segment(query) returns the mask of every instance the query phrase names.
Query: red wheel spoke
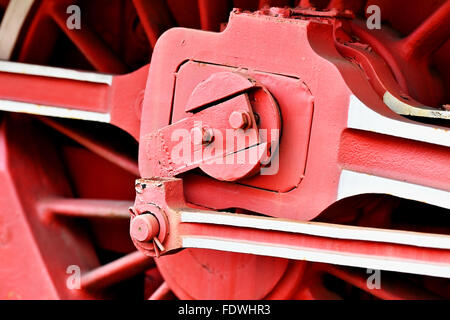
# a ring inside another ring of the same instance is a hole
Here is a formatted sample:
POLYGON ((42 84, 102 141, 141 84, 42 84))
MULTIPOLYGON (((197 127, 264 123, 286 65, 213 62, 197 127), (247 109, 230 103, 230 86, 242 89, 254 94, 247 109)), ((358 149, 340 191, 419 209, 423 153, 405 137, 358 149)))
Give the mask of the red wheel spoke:
POLYGON ((154 47, 158 38, 164 31, 176 25, 170 13, 170 10, 165 0, 156 0, 152 1, 144 0, 132 0, 135 7, 146 34, 151 46, 154 47))
POLYGON ((74 140, 96 154, 104 158, 120 167, 129 172, 139 177, 139 169, 137 164, 135 160, 126 155, 120 153, 100 142, 96 140, 88 134, 79 132, 76 130, 67 126, 61 124, 49 118, 42 118, 42 121, 56 130, 60 132, 74 140))
POLYGON ((125 280, 137 275, 154 266, 154 260, 148 257, 139 252, 133 252, 121 258, 88 272, 81 277, 81 287, 85 290, 98 290, 107 287, 125 280))
POLYGON ((173 298, 173 296, 171 292, 169 287, 166 282, 163 282, 154 293, 150 296, 148 300, 168 300, 173 298))
POLYGON ((216 1, 202 0, 198 0, 198 5, 200 16, 201 27, 203 30, 216 31, 220 31, 220 24, 228 21, 228 14, 231 9, 227 1, 216 1))
POLYGON ((405 57, 408 58, 413 56, 419 58, 428 56, 441 47, 448 39, 450 32, 450 1, 446 1, 414 31, 409 36, 403 40, 403 44, 402 46, 405 52, 405 57))
POLYGON ((414 300, 437 299, 438 297, 406 281, 387 274, 383 272, 382 275, 382 284, 380 289, 370 289, 367 284, 367 280, 370 274, 364 273, 365 269, 362 272, 357 269, 351 269, 343 267, 339 267, 334 265, 322 265, 322 267, 326 272, 367 292, 381 299, 393 299, 397 300, 401 299, 414 300))
POLYGON ((50 218, 55 215, 60 215, 87 218, 99 218, 122 219, 129 219, 130 215, 128 209, 134 203, 130 201, 104 200, 88 199, 72 199, 56 198, 54 199, 50 199, 44 200, 39 204, 39 208, 42 215, 50 218))
POLYGON ((66 25, 66 21, 67 17, 64 10, 60 10, 56 6, 52 13, 52 17, 61 29, 80 50, 95 69, 101 72, 121 74, 126 73, 129 69, 101 39, 91 30, 87 26, 83 26, 80 30, 69 30, 66 25))

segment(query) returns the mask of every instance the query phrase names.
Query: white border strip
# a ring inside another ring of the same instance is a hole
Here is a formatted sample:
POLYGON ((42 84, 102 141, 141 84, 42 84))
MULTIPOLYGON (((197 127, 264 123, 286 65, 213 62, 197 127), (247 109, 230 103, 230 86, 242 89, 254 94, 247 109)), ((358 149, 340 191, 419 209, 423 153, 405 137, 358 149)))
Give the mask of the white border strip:
POLYGON ((289 259, 302 260, 340 265, 374 269, 434 276, 439 277, 450 278, 450 267, 445 264, 437 264, 423 263, 405 260, 397 260, 389 258, 360 255, 341 254, 333 252, 317 250, 301 249, 248 242, 240 242, 228 240, 196 237, 184 237, 182 241, 182 247, 187 248, 199 248, 242 253, 285 258, 289 259))
POLYGON ((353 94, 350 98, 348 121, 348 127, 350 128, 368 131, 419 141, 445 146, 450 147, 450 130, 446 129, 446 128, 424 124, 416 124, 411 122, 392 119, 379 114, 368 107, 355 96, 353 94))
POLYGON ((419 201, 445 208, 450 209, 450 192, 443 190, 392 179, 346 170, 342 170, 338 188, 338 200, 348 197, 360 194, 373 193, 388 194, 407 199, 419 201))
POLYGON ((14 62, 4 61, 0 61, 0 72, 14 73, 27 75, 48 77, 72 80, 90 82, 111 85, 113 80, 113 76, 108 74, 104 74, 91 72, 86 72, 69 69, 58 68, 36 65, 14 62))
POLYGON ((62 107, 46 106, 28 103, 0 99, 0 110, 4 111, 24 113, 55 117, 64 118, 92 121, 100 122, 109 123, 111 119, 110 113, 101 113, 95 112, 64 108, 62 107))
POLYGON ((270 230, 311 235, 330 238, 391 243, 422 247, 445 249, 450 249, 450 236, 446 235, 432 234, 414 232, 351 226, 312 222, 291 221, 280 219, 250 216, 241 214, 219 213, 210 212, 202 213, 194 211, 181 211, 181 222, 213 224, 265 230, 270 230))
POLYGON ((0 27, 0 59, 9 60, 14 48, 19 34, 22 29, 23 24, 35 0, 10 0, 7 8, 2 20, 0 27))

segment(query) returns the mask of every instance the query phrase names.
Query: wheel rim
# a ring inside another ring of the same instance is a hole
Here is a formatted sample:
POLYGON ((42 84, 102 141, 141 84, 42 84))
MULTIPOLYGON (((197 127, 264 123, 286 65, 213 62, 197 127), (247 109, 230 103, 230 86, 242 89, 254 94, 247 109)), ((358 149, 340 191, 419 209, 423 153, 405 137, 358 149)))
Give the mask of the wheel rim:
MULTIPOLYGON (((149 259, 131 253, 104 266, 97 267, 84 277, 83 287, 88 291, 98 291, 146 270, 147 281, 152 283, 146 287, 146 297, 157 298, 166 298, 171 296, 170 289, 177 297, 186 299, 223 298, 332 298, 337 297, 319 284, 319 280, 315 283, 302 281, 305 270, 314 277, 324 274, 331 274, 357 287, 361 287, 361 280, 351 273, 335 268, 316 267, 302 262, 294 262, 281 259, 248 256, 189 249, 177 255, 161 258, 156 263, 163 279, 149 259), (242 274, 230 267, 220 268, 234 259, 251 271, 251 277, 239 278, 242 274), (214 283, 222 283, 216 287, 205 290, 207 284, 213 277, 221 278, 214 283), (199 280, 197 285, 188 287, 194 276, 199 280), (265 281, 259 286, 250 285, 264 277, 265 281), (105 278, 105 274, 111 269, 116 276, 105 278), (234 290, 237 284, 242 285, 243 290, 234 290), (233 281, 223 281, 223 277, 231 277, 233 281), (215 274, 211 278, 211 269, 216 269, 215 274), (180 265, 187 269, 178 270, 180 265), (182 272, 189 269, 189 273, 182 272)), ((140 52, 143 57, 125 57, 117 54, 120 49, 110 49, 107 44, 112 44, 113 40, 105 41, 105 34, 100 39, 89 32, 78 38, 70 38, 85 58, 78 61, 81 66, 111 73, 125 73, 147 62, 157 38, 163 31, 181 21, 186 25, 195 26, 207 30, 219 30, 221 21, 225 21, 230 5, 211 6, 205 1, 198 1, 198 19, 189 21, 175 13, 173 1, 169 1, 169 6, 163 1, 157 5, 167 14, 157 18, 145 5, 143 1, 136 0, 132 2, 137 10, 136 14, 140 19, 140 24, 136 25, 135 18, 130 18, 130 29, 139 40, 133 46, 142 46, 140 52), (145 50, 142 45, 145 41, 149 44, 145 50)), ((32 32, 26 34, 22 43, 16 48, 18 61, 47 64, 51 59, 50 52, 46 51, 36 56, 36 47, 44 39, 36 33, 38 29, 48 30, 55 28, 64 29, 65 18, 53 11, 54 7, 46 4, 43 10, 45 14, 37 10, 36 19, 30 23, 32 32), (52 17, 51 23, 48 19, 49 10, 52 17)), ((72 139, 87 149, 123 168, 128 168, 128 177, 135 177, 137 172, 136 159, 126 153, 117 153, 113 147, 108 149, 91 137, 86 138, 78 131, 71 129, 57 121, 43 120, 49 126, 72 139)), ((121 197, 124 202, 119 210, 123 210, 132 199, 125 190, 115 195, 111 201, 116 201, 121 197)), ((89 162, 77 151, 72 151, 68 148, 66 152, 66 159, 80 158, 83 163, 89 162)), ((45 39, 50 40, 44 46, 51 47, 57 45, 56 33, 48 31, 51 36, 45 39)), ((128 225, 123 216, 121 222, 111 229, 120 228, 128 231, 128 225)), ((65 212, 64 215, 87 217, 86 215, 65 212)), ((104 227, 104 222, 97 222, 96 230, 104 227)), ((79 210, 87 203, 78 203, 75 207, 79 210)), ((130 252, 126 245, 119 252, 130 252)), ((289 1, 279 1, 288 5, 295 5, 289 1)), ((116 202, 102 205, 118 206, 116 202)), ((96 213, 91 218, 98 219, 98 208, 96 213)), ((83 189, 81 181, 76 191, 83 189)), ((121 181, 125 180, 126 174, 122 173, 121 181)), ((64 203, 61 207, 66 208, 69 203, 64 203)), ((384 299, 390 295, 378 295, 384 299)), ((258 5, 263 5, 265 1, 260 1, 258 5)), ((62 211, 60 207, 52 211, 62 211)), ((64 60, 56 63, 64 64, 64 60)), ((249 9, 256 9, 249 5, 249 9)))

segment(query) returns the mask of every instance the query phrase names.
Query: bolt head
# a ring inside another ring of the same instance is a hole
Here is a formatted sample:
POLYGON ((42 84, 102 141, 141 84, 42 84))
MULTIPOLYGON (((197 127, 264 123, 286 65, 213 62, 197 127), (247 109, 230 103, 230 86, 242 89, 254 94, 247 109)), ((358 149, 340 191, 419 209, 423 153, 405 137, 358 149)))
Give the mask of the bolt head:
POLYGON ((244 129, 248 127, 250 123, 250 117, 248 113, 244 111, 233 111, 230 116, 229 118, 229 122, 230 126, 234 129, 244 129))
POLYGON ((209 129, 204 129, 203 136, 203 140, 201 141, 205 144, 209 144, 210 143, 214 140, 214 134, 213 130, 208 128, 209 129))
POLYGON ((141 242, 146 242, 157 236, 159 232, 159 224, 157 218, 152 214, 148 213, 144 213, 133 218, 130 224, 130 233, 131 237, 141 242))
POLYGON ((191 137, 194 144, 194 145, 198 145, 207 144, 212 142, 214 138, 214 134, 213 130, 208 128, 208 129, 198 127, 194 127, 191 131, 191 137))

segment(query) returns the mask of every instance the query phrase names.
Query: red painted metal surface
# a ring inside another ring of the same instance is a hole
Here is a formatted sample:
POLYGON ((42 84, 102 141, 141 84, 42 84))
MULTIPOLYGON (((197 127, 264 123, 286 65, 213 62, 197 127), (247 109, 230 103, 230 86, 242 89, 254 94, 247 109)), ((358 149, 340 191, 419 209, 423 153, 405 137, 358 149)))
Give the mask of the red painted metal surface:
MULTIPOLYGON (((408 122, 388 108, 376 94, 360 68, 340 55, 333 41, 333 23, 324 23, 300 14, 287 19, 235 12, 231 17, 226 30, 220 34, 174 29, 167 32, 155 48, 148 81, 141 125, 141 141, 145 141, 146 135, 170 123, 170 116, 174 115, 173 92, 178 93, 177 80, 172 77, 177 70, 182 70, 184 61, 191 60, 237 69, 243 67, 254 70, 297 78, 306 85, 314 98, 307 96, 303 102, 308 111, 308 104, 314 99, 314 113, 311 121, 307 115, 303 126, 312 122, 311 131, 306 134, 302 157, 308 158, 300 180, 296 183, 295 188, 276 193, 251 187, 260 185, 250 179, 239 185, 232 185, 202 176, 190 175, 185 178, 187 201, 203 206, 218 209, 237 207, 278 217, 308 220, 315 218, 336 200, 339 176, 342 169, 356 169, 352 162, 362 156, 347 137, 352 135, 357 140, 358 148, 366 146, 372 160, 378 159, 376 167, 368 160, 358 171, 403 181, 416 182, 432 187, 449 190, 448 182, 450 178, 449 164, 450 158, 439 154, 440 146, 418 143, 399 154, 383 147, 395 138, 377 134, 373 143, 367 143, 374 134, 369 132, 349 129, 347 123, 351 96, 356 95, 375 112, 389 118, 408 122), (287 40, 296 38, 296 42, 292 44, 289 51, 282 52, 278 50, 287 40), (266 32, 276 34, 282 32, 284 36, 264 42, 266 32), (207 190, 223 195, 219 198, 209 197, 207 190), (428 148, 429 153, 416 153, 415 148, 428 148), (300 56, 309 63, 295 63, 300 56), (238 55, 239 51, 245 51, 247 55, 238 55), (240 196, 234 197, 237 192, 240 196)), ((296 149, 296 141, 285 141, 292 135, 284 133, 280 141, 280 155, 279 168, 289 168, 296 167, 297 158, 284 157, 282 151, 296 149)), ((141 175, 145 177, 154 176, 149 160, 149 152, 141 142, 139 164, 141 175)), ((300 108, 288 103, 286 106, 280 105, 281 114, 292 112, 291 108, 300 108)), ((278 100, 289 99, 291 90, 273 96, 278 100)), ((279 174, 264 177, 272 182, 279 180, 279 174)), ((410 145, 407 140, 400 140, 398 144, 404 143, 410 145)), ((272 79, 274 85, 283 85, 272 79)))
POLYGON ((2 147, 2 199, 4 208, 9 208, 10 212, 2 216, 2 261, 9 262, 1 267, 2 281, 0 296, 4 299, 12 298, 25 299, 39 298, 46 299, 90 297, 85 292, 77 291, 71 292, 67 290, 64 281, 52 282, 54 278, 64 279, 67 266, 75 264, 84 270, 96 267, 98 263, 92 244, 88 242, 79 228, 74 225, 54 221, 50 224, 43 223, 36 209, 38 202, 50 196, 71 196, 70 188, 65 181, 61 179, 63 169, 57 161, 57 157, 51 145, 40 139, 41 143, 26 144, 29 135, 38 138, 38 134, 31 127, 29 121, 12 117, 6 122, 4 118, 1 131, 2 147), (17 268, 21 264, 23 272, 18 273, 17 268), (47 250, 41 251, 42 246, 47 250))
MULTIPOLYGON (((448 147, 348 127, 351 97, 356 96, 373 112, 393 120, 414 123, 393 112, 382 101, 386 91, 400 101, 416 107, 426 104, 438 111, 448 102, 450 67, 448 63, 449 1, 419 2, 358 1, 266 0, 206 1, 113 1, 79 1, 87 27, 75 32, 66 29, 66 7, 74 1, 36 1, 12 56, 17 61, 114 73, 111 85, 57 78, 0 72, 0 98, 85 111, 110 113, 110 123, 134 137, 130 141, 97 125, 81 126, 48 118, 32 119, 18 115, 2 115, 0 135, 0 182, 3 190, 0 197, 0 250, 6 265, 0 262, 0 299, 39 298, 109 298, 133 292, 136 296, 153 299, 179 298, 189 299, 228 298, 265 299, 336 299, 347 295, 349 287, 362 289, 359 298, 369 294, 382 299, 438 298, 449 294, 440 280, 426 276, 414 278, 414 286, 408 277, 387 276, 381 291, 368 290, 362 270, 279 258, 197 249, 184 249, 170 256, 163 253, 178 248, 183 235, 215 237, 321 249, 328 248, 368 255, 372 253, 426 262, 448 262, 448 252, 433 248, 412 248, 394 244, 347 241, 231 227, 188 223, 173 220, 176 215, 156 210, 147 198, 138 199, 132 213, 132 221, 158 211, 158 215, 129 226, 129 211, 134 195, 133 180, 138 177, 182 176, 185 192, 174 187, 169 206, 164 199, 156 200, 167 209, 191 207, 302 220, 327 219, 340 223, 391 228, 397 200, 373 197, 336 202, 341 171, 350 170, 450 192, 450 169, 448 147), (219 133, 228 129, 239 135, 251 133, 249 144, 228 149, 223 153, 249 152, 247 147, 267 144, 256 164, 211 165, 204 159, 172 166, 172 151, 178 144, 170 138, 177 128, 193 134, 193 152, 217 146, 219 133), (383 29, 367 30, 364 22, 365 8, 373 3, 382 7, 383 29), (71 265, 81 267, 81 289, 68 289, 66 268, 71 265), (278 129, 279 139, 261 136, 262 129, 278 129), (343 282, 347 290, 327 285, 330 276, 343 282), (135 251, 134 245, 151 256, 160 256, 154 260, 135 251), (176 28, 163 32, 177 25, 216 32, 176 28), (277 172, 269 175, 259 174, 276 166, 277 172), (110 294, 109 287, 130 286, 110 294), (233 6, 255 12, 236 10, 228 17, 233 6), (139 144, 139 167, 136 158, 136 140, 139 144), (193 125, 200 118, 205 126, 193 125), (162 138, 152 144, 151 136, 162 138)), ((9 1, 0 1, 0 18, 9 1)), ((448 234, 448 224, 439 226, 448 234)))
MULTIPOLYGON (((433 54, 444 45, 448 38, 450 31, 450 23, 447 18, 450 14, 450 3, 447 1, 443 1, 441 6, 421 23, 415 30, 405 37, 401 38, 386 30, 379 32, 368 34, 361 25, 355 29, 358 36, 369 43, 384 59, 388 64, 405 93, 409 93, 412 97, 422 102, 431 106, 438 106, 443 103, 445 92, 446 91, 441 79, 432 72, 430 66, 433 54)), ((375 4, 384 5, 382 0, 380 4, 374 1, 368 4, 375 4)))
POLYGON ((145 176, 174 176, 198 167, 210 176, 218 180, 227 181, 233 181, 254 175, 258 172, 262 163, 270 161, 270 149, 277 150, 281 122, 277 104, 265 87, 259 84, 254 80, 243 75, 225 72, 214 74, 196 87, 190 96, 186 109, 195 113, 188 113, 187 117, 171 125, 141 137, 140 142, 145 148, 144 152, 149 159, 142 164, 149 170, 145 176), (236 113, 242 124, 233 124, 233 117, 236 113), (230 88, 223 91, 222 86, 230 88), (227 86, 231 82, 235 86, 227 86))
MULTIPOLYGON (((167 233, 167 238, 161 241, 165 252, 182 248, 182 238, 187 236, 192 237, 210 237, 237 240, 241 239, 250 242, 259 242, 291 248, 297 247, 318 248, 339 252, 351 255, 357 253, 368 255, 375 253, 388 259, 395 256, 410 261, 414 260, 431 263, 436 262, 450 265, 450 251, 433 248, 419 248, 402 244, 387 243, 383 240, 373 242, 361 240, 356 241, 329 237, 333 240, 322 237, 300 235, 290 232, 281 232, 274 227, 270 229, 257 229, 241 228, 233 226, 229 227, 218 222, 217 225, 205 223, 186 223, 183 219, 183 211, 190 212, 191 210, 183 200, 183 185, 181 179, 167 179, 138 180, 140 185, 146 186, 142 193, 137 193, 135 208, 139 208, 149 203, 155 204, 144 212, 153 212, 157 208, 160 213, 155 224, 159 225, 159 228, 170 229, 167 233)), ((140 214, 132 217, 131 223, 138 221, 150 214, 140 214)), ((143 252, 151 256, 155 254, 152 249, 148 250, 144 248, 143 252)), ((141 240, 133 238, 139 242, 142 248, 147 239, 141 240)), ((230 217, 240 217, 236 213, 230 217)), ((209 211, 204 211, 207 215, 209 211)))
MULTIPOLYGON (((377 257, 387 261, 398 259, 408 263, 415 262, 426 264, 433 264, 450 266, 450 250, 443 250, 439 248, 420 247, 403 244, 387 243, 384 238, 377 241, 342 239, 326 235, 319 236, 310 234, 302 234, 277 230, 276 226, 258 229, 253 229, 230 224, 226 225, 219 221, 222 217, 217 217, 218 222, 208 223, 192 223, 183 216, 198 213, 208 216, 213 212, 188 207, 183 198, 183 187, 181 179, 160 178, 151 180, 141 179, 137 182, 141 191, 137 192, 135 205, 136 209, 146 206, 146 210, 140 214, 132 215, 131 225, 157 211, 157 225, 165 230, 170 229, 162 241, 162 246, 158 243, 159 250, 150 239, 143 239, 131 229, 131 234, 138 249, 149 256, 157 256, 185 247, 185 242, 187 238, 234 242, 237 247, 239 241, 250 247, 255 244, 268 245, 283 248, 306 250, 323 250, 327 252, 334 252, 348 256, 377 257)), ((239 291, 232 294, 228 292, 223 297, 224 293, 211 289, 206 294, 201 291, 205 286, 199 283, 190 286, 190 292, 195 294, 195 298, 204 299, 208 297, 219 298, 229 297, 246 298, 269 293, 268 287, 259 293, 254 287, 243 285, 239 291)), ((175 255, 164 260, 158 260, 158 266, 163 270, 171 270, 172 274, 165 279, 178 295, 184 296, 182 285, 180 288, 180 281, 185 281, 186 277, 173 278, 174 271, 172 268, 177 265, 176 261, 189 261, 185 255, 175 255)), ((251 219, 249 215, 229 214, 222 218, 236 219, 251 219)), ((233 278, 231 283, 222 286, 230 290, 238 279, 233 278)), ((210 257, 201 257, 200 259, 215 263, 220 259, 209 260, 210 257)), ((268 263, 264 259, 260 259, 260 269, 268 263)), ((266 255, 277 255, 269 252, 268 246, 266 255)), ((258 218, 253 218, 255 226, 258 222, 258 218)), ((269 226, 271 221, 267 220, 269 226)))
POLYGON ((111 118, 110 122, 127 132, 137 140, 139 136, 139 126, 135 126, 139 121, 141 110, 142 97, 147 77, 148 67, 144 67, 128 75, 118 76, 115 77, 111 86, 104 84, 92 83, 84 81, 63 79, 30 75, 7 73, 2 72, 0 95, 5 99, 10 99, 22 102, 27 102, 47 106, 55 106, 72 110, 91 111, 101 113, 109 113, 111 118), (23 87, 29 89, 24 97, 23 87), (130 105, 133 106, 132 112, 129 112, 130 105))

